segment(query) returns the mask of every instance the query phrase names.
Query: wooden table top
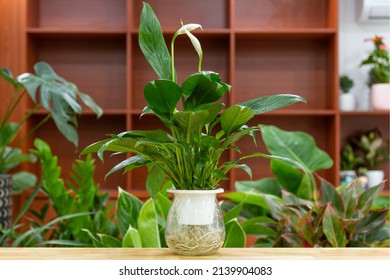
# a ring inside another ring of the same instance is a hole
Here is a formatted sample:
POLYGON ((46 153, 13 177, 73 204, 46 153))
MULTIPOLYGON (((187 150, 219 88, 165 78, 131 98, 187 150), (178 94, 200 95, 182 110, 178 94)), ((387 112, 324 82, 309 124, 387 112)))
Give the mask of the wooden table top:
POLYGON ((353 260, 373 260, 377 259, 390 260, 390 248, 292 248, 224 248, 219 250, 216 254, 208 256, 193 257, 181 256, 171 253, 169 249, 151 249, 121 248, 0 248, 0 260, 161 260, 183 260, 188 259, 211 260, 309 260, 340 260, 344 259, 353 260))

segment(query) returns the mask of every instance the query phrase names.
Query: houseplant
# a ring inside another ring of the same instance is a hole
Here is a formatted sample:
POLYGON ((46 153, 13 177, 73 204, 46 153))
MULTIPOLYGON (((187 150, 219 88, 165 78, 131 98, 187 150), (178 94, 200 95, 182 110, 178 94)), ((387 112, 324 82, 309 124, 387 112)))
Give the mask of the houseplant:
POLYGON ((372 187, 379 184, 383 181, 384 177, 384 171, 378 169, 381 165, 389 161, 389 140, 385 140, 382 135, 379 129, 372 129, 365 132, 359 132, 349 137, 349 142, 357 158, 356 169, 365 169, 369 187, 372 187))
MULTIPOLYGON (((360 185, 358 180, 336 187, 332 185, 317 175, 320 183, 318 187, 321 191, 318 198, 312 195, 311 189, 307 187, 310 172, 303 172, 292 166, 272 159, 271 164, 272 178, 264 178, 258 181, 236 182, 236 191, 225 195, 231 201, 223 203, 223 209, 228 213, 234 212, 246 234, 250 236, 254 247, 346 247, 389 246, 390 236, 390 224, 386 219, 389 213, 388 204, 375 202, 384 186, 382 184, 366 190, 360 185)), ((262 133, 266 148, 274 155, 283 155, 299 162, 313 172, 332 167, 332 161, 328 155, 317 147, 309 135, 301 132, 287 132, 271 126, 262 126, 262 133), (275 140, 281 145, 274 145, 275 140), (287 154, 285 147, 289 147, 287 154), (321 154, 321 160, 317 160, 321 154)), ((386 196, 385 201, 389 202, 386 196)))
POLYGON ((340 110, 346 111, 350 111, 354 110, 355 106, 355 100, 353 94, 349 91, 353 88, 354 84, 353 80, 348 76, 346 75, 342 75, 339 80, 341 92, 340 96, 340 110))
POLYGON ((354 180, 357 176, 355 168, 358 164, 360 160, 355 153, 354 150, 350 144, 346 144, 342 149, 341 151, 341 155, 340 168, 341 168, 340 175, 340 183, 342 184, 349 183, 354 180))
MULTIPOLYGON (((94 102, 90 96, 79 91, 76 85, 57 75, 53 70, 50 65, 44 62, 39 62, 34 65, 35 74, 27 73, 22 74, 14 78, 10 70, 5 68, 0 68, 0 78, 13 87, 13 93, 5 100, 8 104, 6 111, 1 114, 0 123, 0 187, 7 187, 7 190, 1 189, 0 192, 8 196, 1 199, 5 201, 11 201, 12 195, 12 193, 17 194, 23 191, 23 189, 34 186, 37 180, 35 175, 29 172, 16 170, 22 163, 35 161, 35 156, 30 153, 26 154, 21 151, 22 144, 38 129, 46 122, 52 119, 55 123, 58 129, 66 139, 77 146, 78 141, 77 126, 77 115, 82 113, 82 107, 78 99, 82 100, 86 106, 93 110, 99 117, 102 113, 101 108, 94 102), (15 112, 25 99, 29 98, 32 105, 30 108, 23 112, 21 118, 17 122, 13 121, 15 112), (30 127, 26 127, 26 122, 36 112, 41 109, 45 109, 48 113, 40 121, 30 127), (9 187, 12 181, 13 187, 9 187)), ((4 210, 10 219, 10 206, 7 210, 4 210)), ((11 206, 11 202, 6 205, 11 206)), ((5 226, 5 222, 1 226, 5 226)))
POLYGON ((388 51, 388 47, 383 43, 383 37, 379 36, 375 36, 374 38, 370 38, 365 40, 374 43, 374 49, 367 58, 362 61, 360 65, 370 65, 372 66, 369 71, 367 84, 371 87, 371 104, 373 109, 388 110, 390 109, 390 97, 389 99, 390 91, 390 59, 388 51))
POLYGON ((151 7, 145 2, 140 19, 139 38, 140 47, 146 59, 160 78, 147 83, 144 89, 144 96, 148 104, 141 114, 153 114, 168 128, 169 132, 161 129, 144 131, 138 130, 124 132, 93 144, 83 150, 81 154, 86 154, 96 152, 101 160, 105 151, 120 153, 131 153, 135 155, 123 161, 110 170, 107 175, 122 169, 128 171, 141 166, 148 166, 146 186, 148 192, 154 199, 163 185, 169 184, 173 187, 170 191, 176 195, 168 217, 165 234, 168 245, 175 253, 190 255, 199 255, 212 253, 222 246, 225 234, 218 204, 215 198, 217 192, 222 192, 218 185, 221 180, 226 180, 228 171, 233 168, 241 168, 251 176, 251 170, 247 165, 239 163, 245 156, 232 161, 221 162, 221 156, 229 150, 239 150, 235 143, 245 136, 251 136, 255 141, 255 132, 260 131, 258 126, 248 127, 246 123, 256 115, 277 109, 299 101, 305 102, 304 98, 294 95, 275 95, 262 97, 225 108, 223 103, 218 102, 231 87, 222 81, 217 73, 210 71, 201 71, 203 52, 199 41, 190 31, 202 27, 197 24, 184 25, 174 34, 171 44, 171 56, 168 50, 162 33, 160 24, 151 7), (186 78, 182 85, 178 85, 174 62, 174 43, 177 37, 185 33, 190 39, 199 57, 198 72, 186 78), (211 204, 206 212, 193 206, 187 207, 191 213, 176 212, 185 201, 193 201, 190 190, 195 192, 195 201, 203 201, 200 197, 206 194, 211 204), (196 221, 187 218, 190 216, 200 220, 196 221), (200 214, 206 214, 205 221, 200 214))

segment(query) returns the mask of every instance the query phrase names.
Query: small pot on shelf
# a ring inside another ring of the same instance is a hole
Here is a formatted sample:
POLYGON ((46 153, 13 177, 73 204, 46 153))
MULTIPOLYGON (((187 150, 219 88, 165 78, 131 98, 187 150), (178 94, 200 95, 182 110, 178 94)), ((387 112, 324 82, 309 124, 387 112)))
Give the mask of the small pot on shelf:
POLYGON ((390 110, 390 84, 386 83, 380 83, 376 84, 371 85, 371 105, 373 110, 390 110))
POLYGON ((222 247, 225 237, 225 230, 220 207, 216 197, 217 193, 222 193, 223 189, 219 188, 214 190, 181 190, 169 189, 168 192, 173 193, 174 197, 167 219, 165 231, 165 237, 168 247, 175 253, 182 255, 209 255, 214 253, 222 247))
POLYGON ((352 93, 341 93, 339 97, 339 106, 341 111, 351 111, 355 110, 355 99, 352 93))
POLYGON ((384 171, 382 170, 367 170, 366 175, 368 179, 368 188, 370 188, 378 185, 382 183, 384 179, 384 171))

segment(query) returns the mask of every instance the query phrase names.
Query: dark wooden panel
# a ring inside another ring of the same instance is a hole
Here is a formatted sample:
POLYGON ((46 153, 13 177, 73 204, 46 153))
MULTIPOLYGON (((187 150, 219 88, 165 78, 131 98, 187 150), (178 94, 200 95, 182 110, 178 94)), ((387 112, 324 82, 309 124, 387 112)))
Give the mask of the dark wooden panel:
POLYGON ((326 0, 300 0, 296 1, 290 0, 241 0, 235 1, 236 19, 236 28, 275 28, 279 28, 322 27, 326 27, 328 21, 327 6, 328 4, 326 0))
POLYGON ((107 0, 69 0, 65 1, 41 0, 35 0, 29 7, 29 27, 53 27, 76 28, 90 28, 94 29, 117 28, 126 28, 126 0, 117 0, 113 1, 107 0))
POLYGON ((308 101, 308 106, 296 105, 289 107, 291 109, 297 108, 308 109, 331 109, 331 80, 329 65, 330 58, 328 52, 328 41, 324 39, 268 39, 245 38, 237 39, 236 46, 235 81, 235 85, 236 101, 239 102, 266 95, 285 93, 291 93, 300 95, 308 101))
POLYGON ((37 61, 46 61, 54 68, 57 73, 78 86, 81 91, 91 95, 98 104, 105 109, 126 109, 126 47, 125 38, 119 38, 103 39, 95 38, 91 39, 71 38, 64 39, 56 38, 48 38, 31 38, 33 52, 36 56, 30 60, 37 61))
MULTIPOLYGON (((205 29, 214 28, 228 28, 228 0, 215 0, 211 1, 207 0, 187 1, 167 0, 163 1, 159 0, 152 0, 147 1, 152 7, 160 21, 161 24, 164 30, 178 30, 181 26, 181 19, 185 24, 190 23, 200 23, 205 29)), ((133 17, 132 21, 134 29, 139 27, 139 16, 142 9, 142 3, 145 1, 138 0, 134 0, 133 9, 133 17)))

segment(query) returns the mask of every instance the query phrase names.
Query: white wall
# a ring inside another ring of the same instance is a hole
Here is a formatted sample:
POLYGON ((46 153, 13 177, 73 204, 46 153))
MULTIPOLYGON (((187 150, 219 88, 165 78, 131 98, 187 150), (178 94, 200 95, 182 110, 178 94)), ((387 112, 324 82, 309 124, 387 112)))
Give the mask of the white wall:
POLYGON ((367 78, 367 74, 369 66, 359 67, 361 61, 368 56, 369 51, 373 49, 373 44, 369 42, 364 42, 364 39, 372 37, 376 35, 383 36, 385 44, 390 46, 390 23, 384 23, 380 24, 376 23, 359 23, 357 20, 357 0, 339 0, 339 75, 347 74, 354 80, 355 84, 354 88, 351 90, 358 100, 357 109, 366 110, 369 108, 369 89, 366 84, 367 78))

